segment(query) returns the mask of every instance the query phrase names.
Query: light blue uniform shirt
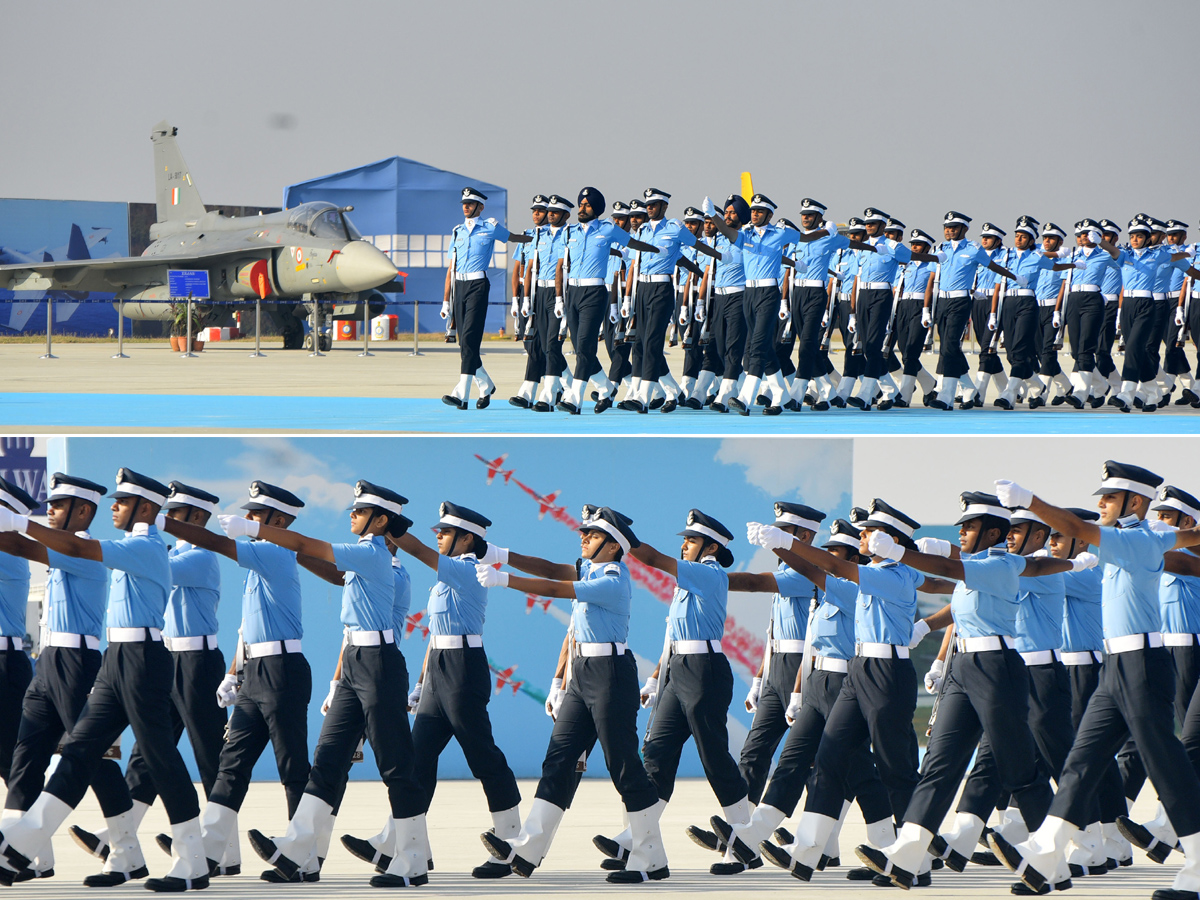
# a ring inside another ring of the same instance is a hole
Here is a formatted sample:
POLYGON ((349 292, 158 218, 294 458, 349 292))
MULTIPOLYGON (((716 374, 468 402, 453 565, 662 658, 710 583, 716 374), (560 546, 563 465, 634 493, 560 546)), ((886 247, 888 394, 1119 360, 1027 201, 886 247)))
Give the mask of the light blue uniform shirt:
POLYGON ((572 605, 572 619, 576 641, 588 643, 623 643, 627 641, 632 592, 630 577, 626 565, 621 562, 595 564, 589 560, 581 560, 579 580, 574 583, 575 598, 572 605))
POLYGON ((659 247, 659 253, 641 253, 640 273, 646 275, 669 275, 673 273, 682 248, 693 246, 696 242, 695 236, 678 220, 664 218, 656 222, 648 221, 639 228, 636 237, 640 241, 659 247))
MULTIPOLYGON (((1186 277, 1186 269, 1190 266, 1192 261, 1186 259, 1174 264, 1169 262, 1164 265, 1163 271, 1167 277, 1166 291, 1177 299, 1186 277)), ((1168 250, 1172 252, 1182 252, 1187 248, 1183 245, 1168 245, 1168 250)))
POLYGON ((474 554, 465 554, 454 558, 439 554, 437 570, 438 581, 431 590, 428 604, 430 632, 435 635, 449 635, 482 634, 486 610, 488 592, 477 580, 475 567, 478 561, 474 554))
MULTIPOLYGON (((1055 299, 1058 295, 1068 270, 1057 271, 1046 269, 1041 271, 1036 282, 1030 281, 1035 289, 1035 295, 1038 300, 1055 299)), ((1119 290, 1120 284, 1119 270, 1114 270, 1116 277, 1116 286, 1114 290, 1119 290)))
POLYGON ((977 243, 965 239, 956 243, 945 240, 938 248, 947 255, 946 261, 940 265, 939 290, 945 292, 970 291, 975 280, 977 270, 981 267, 987 267, 992 261, 991 256, 977 243))
POLYGON ((630 258, 630 254, 628 250, 624 249, 620 249, 621 256, 614 256, 610 254, 605 277, 605 282, 606 286, 611 287, 621 269, 622 265, 628 262, 630 258))
POLYGON ((855 652, 855 616, 860 587, 850 581, 827 575, 823 600, 815 613, 812 640, 810 649, 815 655, 847 660, 853 657, 855 652))
POLYGON ((910 640, 917 604, 916 590, 926 581, 923 574, 901 563, 890 561, 858 566, 859 581, 855 625, 855 637, 858 642, 885 643, 907 647, 910 640))
MULTIPOLYGON (((1011 271, 1028 279, 1029 287, 1022 289, 1017 282, 1010 282, 1007 289, 1009 293, 1018 290, 1038 290, 1042 275, 1060 261, 1045 256, 1041 251, 1032 249, 1022 251, 1014 248, 1000 264, 1011 271)), ((1001 276, 988 270, 988 274, 992 276, 992 285, 1001 276)), ((981 270, 980 275, 981 280, 985 270, 981 270)))
MULTIPOLYGON (((89 635, 99 638, 103 629, 108 590, 108 569, 99 561, 68 556, 47 548, 49 570, 46 587, 45 600, 48 608, 47 627, 52 632, 89 635)), ((85 531, 78 536, 91 538, 85 531)))
POLYGON ((139 525, 125 537, 116 541, 106 540, 99 541, 103 564, 114 571, 109 588, 107 623, 109 628, 163 628, 166 603, 171 586, 171 577, 167 548, 156 527, 139 525))
POLYGON ((1122 270, 1120 266, 1114 265, 1109 267, 1104 271, 1103 278, 1101 285, 1101 293, 1105 295, 1106 299, 1111 296, 1115 299, 1116 295, 1121 291, 1123 284, 1122 270))
POLYGON ((604 278, 608 273, 611 259, 610 250, 614 245, 626 247, 632 237, 608 219, 600 219, 584 224, 568 225, 561 250, 561 256, 569 255, 570 268, 568 276, 572 279, 593 279, 604 278))
MULTIPOLYGON (((698 253, 694 248, 682 248, 680 255, 680 259, 686 259, 699 266, 698 253)), ((677 269, 677 283, 681 288, 686 284, 687 278, 692 273, 683 269, 677 269)), ((699 283, 698 276, 695 280, 697 287, 699 283)))
POLYGON ((769 224, 760 230, 749 225, 738 232, 737 246, 742 250, 743 264, 747 281, 767 279, 779 279, 784 246, 797 240, 802 235, 799 231, 774 224, 769 224))
POLYGON ((1186 269, 1189 264, 1185 258, 1173 263, 1170 258, 1171 254, 1161 245, 1157 247, 1140 250, 1121 250, 1117 262, 1121 267, 1122 284, 1126 292, 1135 291, 1161 292, 1166 290, 1160 279, 1160 270, 1163 266, 1186 269))
POLYGON ((1164 568, 1163 555, 1175 547, 1175 532, 1154 532, 1145 521, 1128 528, 1100 527, 1101 539, 1096 552, 1103 567, 1102 600, 1104 637, 1109 639, 1132 634, 1161 631, 1159 588, 1164 568))
POLYGON ((911 250, 905 245, 880 237, 869 242, 874 245, 885 244, 892 249, 892 253, 884 254, 868 251, 856 251, 858 264, 858 278, 861 284, 884 282, 894 284, 900 265, 910 263, 912 258, 911 250))
POLYGON ((407 570, 397 558, 393 558, 392 565, 394 588, 394 596, 392 616, 392 626, 394 633, 394 639, 398 642, 404 633, 407 618, 411 603, 411 579, 407 570))
POLYGON ((903 271, 903 280, 902 292, 906 294, 911 293, 917 293, 923 296, 929 281, 936 270, 935 264, 926 262, 913 262, 906 265, 903 271))
POLYGON ((477 219, 456 226, 453 230, 450 244, 446 256, 447 264, 455 260, 455 272, 459 275, 486 270, 490 262, 495 249, 495 241, 506 242, 510 236, 510 232, 493 219, 477 219))
MULTIPOLYGON (((565 245, 567 226, 560 227, 556 230, 548 226, 542 226, 537 231, 532 242, 525 245, 527 258, 531 263, 537 257, 537 270, 531 274, 537 280, 553 280, 556 272, 556 265, 565 245)), ((536 289, 536 281, 530 289, 536 289)))
POLYGON ((1098 567, 1077 572, 1063 573, 1066 602, 1066 610, 1062 631, 1062 652, 1103 651, 1103 636, 1101 603, 1102 573, 1098 567))
POLYGON ((713 287, 725 288, 732 287, 743 288, 745 284, 745 274, 741 249, 721 234, 716 234, 714 241, 714 248, 723 255, 716 262, 716 279, 713 287))
POLYGON ((172 585, 166 609, 164 634, 169 638, 214 635, 219 631, 217 612, 220 596, 220 574, 217 554, 179 540, 168 553, 172 585))
POLYGON ((1076 269, 1072 274, 1072 285, 1071 290, 1078 290, 1078 285, 1103 285, 1106 269, 1118 266, 1117 262, 1105 250, 1098 246, 1088 248, 1076 248, 1074 255, 1074 260, 1083 260, 1086 264, 1084 269, 1076 269))
POLYGON ((988 550, 962 555, 964 579, 956 584, 951 599, 952 614, 958 637, 1013 636, 1017 633, 1017 611, 1019 603, 1019 577, 1025 568, 1025 558, 1008 552, 1002 544, 988 550))
POLYGON ((669 608, 667 635, 670 640, 720 640, 723 636, 726 616, 728 589, 728 576, 715 559, 708 557, 699 562, 677 561, 677 585, 669 608))
MULTIPOLYGON (((533 241, 526 243, 522 243, 516 244, 510 254, 513 264, 531 261, 532 257, 532 251, 533 241)), ((536 229, 531 228, 524 230, 523 234, 527 236, 534 237, 536 229)))
POLYGON ((1200 579, 1192 576, 1178 575, 1164 571, 1160 583, 1161 629, 1164 633, 1179 633, 1200 634, 1200 579))
POLYGON ((331 544, 335 567, 344 572, 344 583, 342 599, 341 622, 351 630, 375 631, 381 632, 391 628, 394 620, 395 581, 392 571, 393 558, 382 535, 368 536, 363 535, 354 543, 331 544))
POLYGON ((774 640, 805 640, 809 607, 814 594, 819 601, 823 595, 810 580, 789 567, 786 563, 780 562, 774 574, 778 590, 772 597, 772 632, 774 640))
POLYGON ((860 251, 852 250, 843 250, 834 258, 832 267, 839 277, 839 293, 850 294, 859 270, 859 261, 860 251))
MULTIPOLYGON (((980 292, 991 292, 1000 276, 996 273, 987 268, 981 268, 976 271, 975 282, 975 291, 980 292)), ((1007 261, 1009 253, 1008 249, 1001 246, 992 251, 983 250, 991 260, 1001 266, 1008 267, 1007 261)))
POLYGON ((236 548, 238 565, 249 570, 244 585, 242 612, 242 638, 247 643, 301 639, 303 635, 301 594, 298 568, 295 552, 265 541, 238 541, 236 548))
POLYGON ((29 596, 30 571, 28 561, 21 557, 0 553, 0 636, 25 638, 26 632, 26 612, 29 596))
POLYGON ((1019 652, 1029 652, 1060 649, 1062 642, 1062 630, 1065 619, 1065 584, 1062 573, 1032 577, 1020 577, 1019 582, 1019 604, 1017 609, 1015 638, 1016 648, 1019 652))
POLYGON ((807 270, 797 276, 802 279, 828 281, 828 270, 835 253, 848 249, 850 242, 848 237, 835 233, 807 243, 798 243, 795 252, 795 258, 803 259, 807 266, 807 270))

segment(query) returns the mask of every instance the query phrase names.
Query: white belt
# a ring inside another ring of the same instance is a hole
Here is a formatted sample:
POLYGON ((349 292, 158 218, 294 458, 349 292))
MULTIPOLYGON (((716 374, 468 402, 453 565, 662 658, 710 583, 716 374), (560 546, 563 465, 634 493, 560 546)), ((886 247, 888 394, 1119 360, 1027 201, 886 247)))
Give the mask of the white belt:
POLYGON ((772 651, 778 653, 804 653, 805 642, 803 640, 773 640, 771 643, 772 651))
POLYGON ((778 283, 777 279, 769 278, 763 279, 751 279, 746 281, 746 287, 775 287, 778 283))
POLYGON ((793 280, 793 284, 798 287, 811 287, 815 288, 820 287, 825 287, 825 282, 818 279, 803 279, 797 278, 793 280))
POLYGON ((160 629, 152 627, 150 628, 135 627, 131 628, 107 628, 107 639, 111 643, 145 641, 149 631, 149 637, 155 641, 162 641, 162 635, 160 629))
POLYGON ((84 648, 98 650, 100 642, 98 636, 61 632, 51 632, 46 645, 64 648, 84 648))
POLYGON ((1110 302, 1114 302, 1118 300, 1119 295, 1114 293, 1112 294, 1104 293, 1106 294, 1102 294, 1106 303, 1110 302))
POLYGON ((902 293, 901 298, 907 300, 923 300, 925 295, 925 291, 916 291, 912 292, 906 292, 902 293))
POLYGON ((987 299, 991 297, 991 290, 981 291, 977 290, 973 293, 973 297, 980 300, 987 299))
POLYGON ((859 285, 860 290, 864 289, 871 290, 893 290, 893 284, 886 282, 860 282, 859 285))
POLYGON ((394 644, 394 634, 392 629, 386 629, 382 631, 351 630, 346 632, 347 641, 353 646, 378 646, 382 643, 394 644))
POLYGON ((977 652, 998 651, 1005 647, 1012 648, 1013 638, 1006 636, 997 636, 993 635, 981 637, 956 637, 956 645, 959 652, 977 652))
POLYGON ((557 287, 555 279, 539 279, 535 282, 537 287, 548 288, 553 288, 557 287))
POLYGON ((431 646, 436 649, 461 649, 465 646, 469 648, 482 648, 482 636, 477 634, 470 634, 466 635, 431 635, 431 646))
POLYGON ((1067 666, 1090 665, 1094 663, 1103 663, 1103 654, 1099 651, 1080 651, 1078 652, 1062 652, 1061 657, 1062 663, 1067 666))
POLYGON ((744 286, 727 286, 725 287, 715 287, 713 290, 715 294, 725 296, 744 292, 744 286))
POLYGON ((218 635, 208 635, 173 637, 165 637, 164 641, 168 649, 176 652, 209 649, 216 649, 218 645, 218 635))
POLYGON ((1172 647, 1181 647, 1192 646, 1196 641, 1196 636, 1190 633, 1162 633, 1162 645, 1172 647))
POLYGON ((685 655, 690 654, 711 653, 723 653, 720 640, 705 641, 703 640, 683 640, 672 642, 672 653, 685 655))
POLYGON ((813 665, 813 669, 832 672, 848 673, 848 661, 830 657, 819 656, 814 659, 813 665))
POLYGON ((626 643, 600 642, 580 642, 576 644, 580 657, 599 657, 615 655, 620 656, 629 651, 626 643))
POLYGON ((1141 298, 1146 299, 1150 298, 1159 299, 1151 291, 1141 290, 1132 290, 1126 292, 1126 296, 1134 298, 1141 298))
POLYGON ((1056 651, 1052 650, 1044 650, 1040 651, 1021 652, 1020 655, 1027 666, 1036 666, 1047 665, 1053 662, 1055 658, 1056 651))
POLYGON ((664 274, 640 274, 637 280, 642 283, 665 283, 671 281, 671 276, 664 274))
POLYGON ((1152 632, 1147 634, 1132 634, 1104 640, 1104 647, 1105 653, 1111 654, 1127 652, 1142 649, 1146 647, 1155 648, 1163 646, 1163 635, 1159 632, 1152 632))
POLYGON ((1035 296, 1035 292, 1033 290, 1023 289, 1019 289, 1012 293, 1019 297, 1031 297, 1035 296))
POLYGON ((587 287, 596 286, 603 286, 606 281, 602 278, 584 278, 582 279, 569 279, 567 283, 571 286, 587 287))
POLYGON ((1200 290, 1193 290, 1191 293, 1191 299, 1200 299, 1200 290))
POLYGON ((283 655, 284 651, 291 653, 301 653, 301 641, 297 638, 283 641, 269 641, 246 644, 246 658, 254 658, 283 655))
POLYGON ((1153 292, 1152 295, 1153 299, 1158 300, 1164 300, 1167 298, 1167 294, 1164 292, 1153 292))
POLYGON ((1100 292, 1100 286, 1093 284, 1081 284, 1079 285, 1072 285, 1071 290, 1072 293, 1079 292, 1100 292))
POLYGON ((1052 297, 1048 298, 1040 298, 1038 301, 1039 306, 1044 307, 1052 307, 1057 305, 1057 297, 1052 297))
POLYGON ((10 649, 19 651, 23 650, 23 638, 14 636, 0 636, 0 650, 6 650, 10 649))
POLYGON ((459 281, 472 281, 486 278, 487 274, 485 271, 475 271, 477 272, 456 273, 455 278, 459 281))
POLYGON ((965 290, 960 291, 943 291, 939 293, 939 299, 956 299, 969 297, 972 292, 965 290))
POLYGON ((882 643, 861 642, 856 644, 855 654, 860 657, 883 658, 891 658, 895 656, 902 659, 909 658, 909 648, 905 646, 882 643))

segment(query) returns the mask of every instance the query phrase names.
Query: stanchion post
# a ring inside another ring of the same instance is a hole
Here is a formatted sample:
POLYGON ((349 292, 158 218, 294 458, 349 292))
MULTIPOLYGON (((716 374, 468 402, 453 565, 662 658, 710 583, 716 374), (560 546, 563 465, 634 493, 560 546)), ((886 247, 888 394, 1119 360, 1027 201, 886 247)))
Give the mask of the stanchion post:
POLYGON ((320 335, 319 331, 320 315, 320 310, 319 301, 314 300, 311 325, 311 331, 313 350, 310 354, 310 357, 320 357, 324 355, 320 350, 320 335))
POLYGON ((118 359, 123 359, 128 358, 123 352, 123 299, 118 302, 118 321, 117 326, 118 344, 117 353, 111 358, 118 359))
POLYGON ((372 357, 374 354, 369 351, 369 340, 370 336, 369 317, 369 302, 364 298, 363 301, 363 317, 364 339, 363 351, 358 355, 361 357, 372 357))
POLYGON ((187 319, 186 345, 184 353, 182 355, 183 358, 194 358, 195 354, 192 351, 192 294, 189 290, 187 301, 186 315, 187 319))
POLYGON ((255 345, 254 352, 250 355, 252 358, 265 356, 260 352, 261 320, 261 298, 256 298, 255 321, 255 345))
POLYGON ((414 297, 413 304, 413 325, 414 329, 413 336, 413 348, 409 356, 420 356, 424 355, 419 349, 419 303, 418 299, 414 297))
POLYGON ((55 359, 52 349, 53 298, 48 293, 47 298, 47 329, 46 352, 39 358, 46 359, 55 359))

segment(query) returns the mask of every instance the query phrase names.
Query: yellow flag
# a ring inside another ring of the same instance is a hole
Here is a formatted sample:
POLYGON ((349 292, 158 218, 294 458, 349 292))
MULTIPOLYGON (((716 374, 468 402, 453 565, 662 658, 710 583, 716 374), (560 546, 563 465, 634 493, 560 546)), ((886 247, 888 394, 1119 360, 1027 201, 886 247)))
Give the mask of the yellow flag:
POLYGON ((741 172, 741 194, 746 201, 750 202, 754 194, 751 172, 741 172))

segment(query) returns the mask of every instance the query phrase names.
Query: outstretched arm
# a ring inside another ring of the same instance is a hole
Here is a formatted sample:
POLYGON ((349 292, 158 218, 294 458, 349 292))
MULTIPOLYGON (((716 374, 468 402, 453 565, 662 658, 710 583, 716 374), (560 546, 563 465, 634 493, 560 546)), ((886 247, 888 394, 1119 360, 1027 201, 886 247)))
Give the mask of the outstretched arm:
POLYGON ((631 549, 630 553, 638 560, 673 576, 677 576, 678 572, 677 560, 672 557, 666 556, 644 541, 638 547, 631 549))
POLYGON ((195 546, 220 554, 235 561, 237 560, 236 542, 223 534, 219 534, 197 525, 173 519, 168 517, 165 522, 163 530, 169 534, 195 546))
POLYGON ((52 529, 31 521, 27 527, 26 534, 47 548, 74 557, 102 561, 102 553, 99 541, 91 539, 81 538, 71 532, 52 529))
POLYGON ((297 562, 316 576, 332 584, 339 585, 344 585, 344 572, 338 570, 335 563, 299 552, 297 552, 297 562))
POLYGON ((774 575, 770 573, 757 573, 739 572, 729 574, 728 589, 735 592, 774 593, 778 591, 778 587, 774 575))
POLYGON ((1026 557, 1025 568, 1022 574, 1025 577, 1036 577, 1072 571, 1074 567, 1072 560, 1066 560, 1049 557, 1026 557))
POLYGON ((1165 570, 1173 574, 1197 577, 1200 576, 1200 557, 1190 554, 1173 551, 1164 555, 1164 564, 1165 570))
POLYGON ((260 525, 258 531, 258 537, 282 547, 318 560, 334 563, 332 547, 329 542, 309 537, 297 532, 269 525, 260 525))
POLYGON ((543 579, 549 579, 557 581, 574 581, 578 576, 574 565, 555 563, 538 557, 525 555, 509 550, 508 565, 543 579))
POLYGON ((792 568, 816 582, 804 569, 819 570, 854 583, 858 583, 858 565, 842 559, 822 549, 793 540, 789 548, 774 550, 775 554, 792 568))
POLYGON ((547 597, 570 599, 575 599, 574 581, 565 581, 536 578, 531 578, 509 574, 508 587, 522 592, 547 597))
POLYGON ((15 532, 2 532, 0 536, 0 552, 19 557, 44 564, 48 564, 48 556, 46 547, 38 542, 26 538, 15 532))
POLYGON ((940 629, 949 626, 953 621, 950 604, 946 604, 943 608, 932 614, 924 619, 931 631, 940 629))
MULTIPOLYGON (((964 577, 964 568, 961 560, 947 558, 936 555, 922 553, 913 550, 905 549, 903 555, 899 561, 906 565, 924 572, 945 578, 961 581, 964 577)), ((929 592, 925 584, 921 589, 929 592)))
MULTIPOLYGON (((629 249, 647 253, 656 253, 660 252, 659 248, 655 245, 631 238, 628 245, 629 249)), ((618 251, 617 255, 621 255, 618 251)))
POLYGON ((410 533, 406 533, 396 542, 399 548, 414 558, 436 571, 438 566, 439 553, 424 544, 410 533))

